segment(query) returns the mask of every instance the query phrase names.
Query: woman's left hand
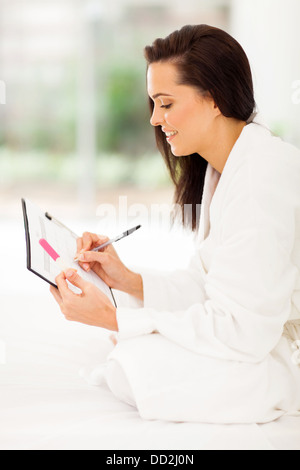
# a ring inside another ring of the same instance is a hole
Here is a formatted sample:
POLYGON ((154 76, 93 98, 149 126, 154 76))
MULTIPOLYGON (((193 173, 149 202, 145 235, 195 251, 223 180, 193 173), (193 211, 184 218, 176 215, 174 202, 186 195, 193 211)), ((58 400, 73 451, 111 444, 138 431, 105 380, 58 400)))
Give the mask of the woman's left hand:
POLYGON ((65 272, 63 272, 56 277, 57 290, 54 286, 49 287, 52 294, 59 305, 62 312, 67 320, 83 323, 89 325, 101 327, 113 331, 118 331, 118 327, 116 313, 116 309, 105 294, 93 284, 88 282, 81 278, 75 270, 70 269, 65 272), (81 290, 81 294, 77 294, 70 290, 67 283, 67 279, 72 284, 81 290))

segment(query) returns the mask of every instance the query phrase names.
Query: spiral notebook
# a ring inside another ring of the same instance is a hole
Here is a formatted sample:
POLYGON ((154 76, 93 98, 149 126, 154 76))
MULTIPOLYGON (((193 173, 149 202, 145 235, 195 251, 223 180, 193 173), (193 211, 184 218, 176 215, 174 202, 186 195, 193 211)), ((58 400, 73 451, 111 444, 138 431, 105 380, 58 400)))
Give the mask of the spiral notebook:
POLYGON ((103 282, 93 271, 86 272, 73 260, 76 253, 76 239, 79 237, 71 230, 58 220, 27 199, 21 199, 22 204, 26 243, 27 269, 47 282, 57 288, 55 280, 56 276, 60 273, 60 268, 44 250, 39 243, 39 240, 43 238, 50 244, 61 257, 68 267, 77 269, 79 275, 85 280, 94 284, 103 292, 104 292, 114 305, 117 306, 115 300, 112 289, 103 282))

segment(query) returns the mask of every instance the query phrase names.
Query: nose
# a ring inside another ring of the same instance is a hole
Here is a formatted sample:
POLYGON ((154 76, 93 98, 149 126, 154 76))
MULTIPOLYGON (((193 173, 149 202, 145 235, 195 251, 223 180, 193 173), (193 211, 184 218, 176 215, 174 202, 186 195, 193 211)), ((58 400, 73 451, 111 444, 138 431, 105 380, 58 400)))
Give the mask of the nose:
POLYGON ((163 124, 164 120, 164 116, 163 109, 156 106, 154 106, 151 118, 150 119, 150 124, 153 126, 159 126, 163 124))

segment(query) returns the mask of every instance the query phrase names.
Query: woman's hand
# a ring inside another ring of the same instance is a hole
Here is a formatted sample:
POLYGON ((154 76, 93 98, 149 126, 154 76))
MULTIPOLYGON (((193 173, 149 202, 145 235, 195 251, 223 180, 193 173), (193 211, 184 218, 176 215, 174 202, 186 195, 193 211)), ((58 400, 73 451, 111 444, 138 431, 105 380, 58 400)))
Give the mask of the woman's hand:
POLYGON ((91 269, 110 287, 127 293, 143 300, 143 290, 142 277, 138 274, 131 271, 123 264, 112 244, 109 245, 102 250, 97 252, 89 251, 105 242, 109 239, 89 232, 85 232, 82 237, 77 239, 77 254, 80 266, 87 271, 91 269))
POLYGON ((118 326, 117 322, 116 309, 112 304, 105 294, 100 291, 96 286, 82 279, 75 270, 70 269, 56 277, 56 281, 58 288, 51 286, 50 291, 59 305, 62 312, 67 320, 83 323, 89 325, 101 327, 113 331, 118 331, 118 326), (67 280, 72 284, 81 290, 81 294, 76 294, 68 288, 67 280))

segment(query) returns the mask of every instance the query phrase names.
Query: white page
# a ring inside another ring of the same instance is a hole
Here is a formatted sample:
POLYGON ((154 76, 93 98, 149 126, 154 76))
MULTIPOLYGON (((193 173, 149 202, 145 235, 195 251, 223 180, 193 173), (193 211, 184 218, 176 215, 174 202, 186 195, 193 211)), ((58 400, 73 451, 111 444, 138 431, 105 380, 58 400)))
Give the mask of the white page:
MULTIPOLYGON (((42 247, 39 243, 39 239, 44 238, 60 256, 66 266, 77 270, 79 275, 84 279, 94 284, 115 304, 114 298, 110 289, 93 271, 88 272, 84 271, 74 259, 76 252, 76 243, 77 235, 67 228, 60 225, 53 220, 48 219, 40 208, 27 199, 25 199, 28 226, 30 241, 30 250, 31 254, 30 267, 34 272, 56 285, 55 280, 56 276, 61 272, 60 268, 42 247)), ((81 292, 72 285, 69 287, 75 292, 81 292)))

